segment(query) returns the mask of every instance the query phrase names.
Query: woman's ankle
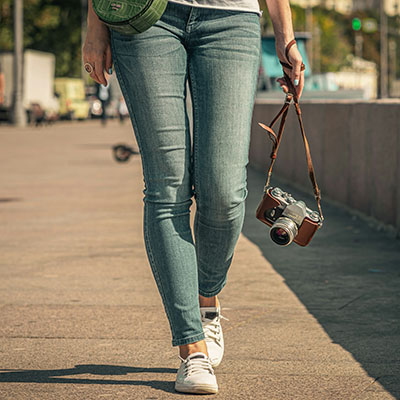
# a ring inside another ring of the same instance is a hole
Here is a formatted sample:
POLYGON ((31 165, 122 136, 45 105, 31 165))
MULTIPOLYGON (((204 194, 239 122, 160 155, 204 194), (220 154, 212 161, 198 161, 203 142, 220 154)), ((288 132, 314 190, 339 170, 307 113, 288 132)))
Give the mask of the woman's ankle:
POLYGON ((199 295, 200 308, 201 307, 217 307, 219 304, 217 297, 218 296, 209 297, 205 297, 201 295, 199 295))
POLYGON ((184 359, 186 359, 189 355, 194 353, 199 352, 206 354, 208 356, 207 348, 206 344, 204 340, 202 340, 197 342, 179 346, 180 357, 184 359))

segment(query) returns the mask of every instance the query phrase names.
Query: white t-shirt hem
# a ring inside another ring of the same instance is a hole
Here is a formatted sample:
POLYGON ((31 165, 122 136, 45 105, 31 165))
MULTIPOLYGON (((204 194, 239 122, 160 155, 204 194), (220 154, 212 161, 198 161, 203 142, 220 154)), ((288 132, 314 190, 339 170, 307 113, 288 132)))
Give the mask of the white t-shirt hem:
POLYGON ((245 8, 227 7, 210 5, 192 4, 188 3, 184 1, 174 0, 167 0, 170 2, 188 6, 200 8, 218 9, 223 10, 238 11, 255 13, 259 15, 260 16, 262 15, 262 11, 253 9, 245 8))

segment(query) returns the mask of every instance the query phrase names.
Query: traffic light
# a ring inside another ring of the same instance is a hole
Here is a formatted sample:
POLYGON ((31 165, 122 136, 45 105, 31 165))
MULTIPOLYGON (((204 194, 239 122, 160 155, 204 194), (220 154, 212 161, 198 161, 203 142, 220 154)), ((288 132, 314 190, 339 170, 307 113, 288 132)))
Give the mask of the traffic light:
POLYGON ((352 21, 352 26, 353 30, 358 31, 361 29, 362 24, 360 19, 358 18, 353 18, 352 21))

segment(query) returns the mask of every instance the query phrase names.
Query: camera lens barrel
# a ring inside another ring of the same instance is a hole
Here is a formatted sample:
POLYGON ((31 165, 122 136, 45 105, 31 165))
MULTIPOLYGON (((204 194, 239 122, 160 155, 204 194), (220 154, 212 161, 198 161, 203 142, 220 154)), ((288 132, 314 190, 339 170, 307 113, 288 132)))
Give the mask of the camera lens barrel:
POLYGON ((270 234, 272 240, 277 244, 282 246, 286 246, 290 244, 298 234, 298 228, 295 222, 290 219, 286 217, 279 217, 271 227, 270 234))

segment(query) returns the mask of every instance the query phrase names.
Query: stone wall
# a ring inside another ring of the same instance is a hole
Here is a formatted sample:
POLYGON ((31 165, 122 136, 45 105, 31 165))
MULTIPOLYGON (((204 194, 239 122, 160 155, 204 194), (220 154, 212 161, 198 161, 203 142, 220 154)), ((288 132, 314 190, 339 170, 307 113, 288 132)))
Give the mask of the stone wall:
MULTIPOLYGON (((393 226, 400 235, 400 101, 386 101, 360 102, 338 101, 330 102, 308 101, 301 104, 305 129, 310 145, 317 178, 323 196, 341 203, 376 219, 387 225, 393 226)), ((274 171, 276 175, 288 180, 297 186, 304 186, 304 190, 311 190, 305 159, 305 154, 294 106, 290 111, 274 171)), ((250 165, 264 172, 269 159, 271 143, 265 131, 258 126, 257 122, 269 123, 283 104, 272 101, 257 100, 254 108, 250 154, 250 165)))

